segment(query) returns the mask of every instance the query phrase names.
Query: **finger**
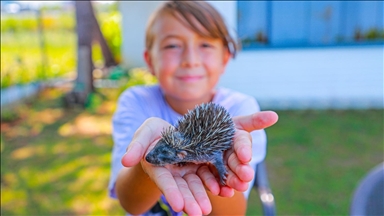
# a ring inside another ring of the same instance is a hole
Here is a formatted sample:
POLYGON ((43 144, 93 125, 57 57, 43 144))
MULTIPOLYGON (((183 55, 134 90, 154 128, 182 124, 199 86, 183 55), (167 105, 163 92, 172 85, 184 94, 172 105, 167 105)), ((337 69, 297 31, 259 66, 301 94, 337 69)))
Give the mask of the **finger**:
POLYGON ((226 186, 222 186, 220 191, 219 196, 226 197, 232 197, 234 194, 234 189, 230 187, 226 186))
POLYGON ((232 171, 233 170, 228 169, 228 174, 226 183, 227 185, 228 186, 238 191, 240 191, 242 192, 247 190, 248 188, 248 182, 245 182, 239 179, 232 171))
POLYGON ((212 208, 211 204, 206 191, 202 182, 198 176, 194 174, 189 174, 185 176, 184 177, 195 199, 199 205, 202 212, 205 216, 211 212, 212 208))
POLYGON ((246 182, 250 182, 253 179, 254 175, 254 171, 250 165, 248 164, 242 164, 238 159, 237 155, 234 153, 233 153, 229 156, 228 161, 228 166, 234 174, 238 177, 240 181, 246 182))
POLYGON ((133 138, 131 142, 128 147, 126 154, 122 157, 122 164, 127 167, 133 166, 139 163, 144 156, 149 146, 157 139, 161 136, 161 132, 164 128, 169 127, 169 123, 161 119, 157 118, 149 118, 141 125, 135 133, 133 138))
MULTIPOLYGON (((230 186, 224 185, 219 185, 218 182, 219 181, 217 177, 216 180, 216 181, 219 187, 219 191, 218 195, 224 197, 232 197, 234 194, 234 189, 230 186)), ((217 169, 212 165, 210 165, 206 167, 208 168, 210 173, 211 173, 215 176, 219 176, 218 175, 217 169)), ((227 177, 226 183, 228 184, 228 179, 227 177)), ((228 173, 228 175, 226 176, 228 176, 232 173, 228 173)))
POLYGON ((127 167, 131 167, 136 165, 143 157, 145 153, 146 149, 146 145, 138 141, 132 141, 129 145, 129 146, 126 153, 123 155, 122 159, 121 163, 122 161, 123 166, 127 167))
POLYGON ((236 128, 250 132, 256 130, 262 129, 271 126, 276 123, 278 119, 278 115, 275 112, 271 111, 261 111, 263 112, 258 112, 250 115, 234 117, 233 120, 235 124, 236 128))
POLYGON ((176 182, 180 192, 181 192, 184 202, 184 210, 187 215, 202 215, 202 213, 201 209, 199 205, 195 199, 187 183, 183 178, 179 177, 175 177, 175 180, 176 182))
POLYGON ((252 139, 251 135, 247 132, 242 130, 236 130, 234 138, 234 149, 236 154, 238 158, 241 163, 245 164, 250 162, 252 158, 252 139))
POLYGON ((155 168, 151 170, 154 172, 149 172, 148 174, 162 192, 164 195, 169 204, 175 212, 179 212, 183 210, 184 205, 184 201, 182 193, 179 189, 178 185, 175 179, 170 172, 166 168, 162 167, 155 167, 155 168))
POLYGON ((212 194, 217 195, 219 194, 220 190, 219 184, 218 183, 215 177, 208 167, 209 166, 203 165, 205 166, 201 166, 197 171, 198 176, 199 176, 204 184, 212 194))

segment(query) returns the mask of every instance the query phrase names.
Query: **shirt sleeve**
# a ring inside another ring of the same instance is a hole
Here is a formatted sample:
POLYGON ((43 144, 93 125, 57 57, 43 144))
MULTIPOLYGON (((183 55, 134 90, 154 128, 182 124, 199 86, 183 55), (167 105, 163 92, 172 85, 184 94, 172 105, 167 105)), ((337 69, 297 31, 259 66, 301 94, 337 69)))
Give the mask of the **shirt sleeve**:
POLYGON ((136 131, 145 120, 146 118, 144 114, 142 106, 140 102, 140 98, 135 95, 132 91, 127 90, 119 97, 118 104, 117 108, 113 116, 112 121, 112 135, 114 144, 112 152, 111 166, 111 172, 110 181, 108 186, 109 192, 109 196, 113 198, 117 198, 115 191, 115 183, 119 172, 123 167, 121 163, 121 159, 125 153, 128 146, 131 141, 135 131, 136 131))

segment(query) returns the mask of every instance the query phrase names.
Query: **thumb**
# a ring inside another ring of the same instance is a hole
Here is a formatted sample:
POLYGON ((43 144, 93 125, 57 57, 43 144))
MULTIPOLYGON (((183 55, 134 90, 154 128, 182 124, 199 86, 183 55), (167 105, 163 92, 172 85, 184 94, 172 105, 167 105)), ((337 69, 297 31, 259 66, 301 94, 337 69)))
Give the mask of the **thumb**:
POLYGON ((152 143, 161 136, 161 132, 164 128, 169 127, 170 124, 165 121, 161 119, 152 117, 148 119, 137 129, 131 142, 128 147, 127 151, 123 157, 121 162, 124 166, 129 167, 136 166, 144 156, 147 150, 152 143))
POLYGON ((271 111, 262 111, 250 115, 244 116, 238 116, 233 118, 234 123, 236 128, 242 130, 249 132, 266 128, 273 125, 274 124, 278 121, 278 116, 275 112, 271 111))

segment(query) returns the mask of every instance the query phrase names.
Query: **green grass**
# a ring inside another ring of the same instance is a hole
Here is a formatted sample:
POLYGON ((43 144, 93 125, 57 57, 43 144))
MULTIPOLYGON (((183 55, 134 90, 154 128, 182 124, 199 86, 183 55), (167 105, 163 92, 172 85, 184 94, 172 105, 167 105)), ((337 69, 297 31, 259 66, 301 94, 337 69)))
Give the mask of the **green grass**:
POLYGON ((117 202, 107 197, 107 186, 109 178, 110 162, 110 156, 112 145, 110 122, 112 111, 114 107, 114 101, 106 101, 92 112, 79 110, 65 110, 60 106, 59 91, 46 91, 35 102, 24 105, 20 105, 7 112, 17 112, 18 118, 10 122, 2 122, 1 129, 1 149, 2 153, 1 162, 1 210, 2 215, 97 215, 124 214, 117 202))
MULTIPOLYGON (((276 202, 278 215, 348 215, 353 192, 361 178, 373 167, 383 161, 384 157, 383 136, 383 110, 347 111, 278 111, 280 117, 278 124, 266 130, 269 138, 268 147, 267 163, 270 181, 276 202)), ((260 209, 250 207, 249 216, 259 213, 260 209)), ((257 199, 253 197, 252 203, 260 203, 257 199)))
MULTIPOLYGON (((101 90, 109 98, 91 110, 66 110, 60 107, 61 90, 49 90, 42 92, 39 97, 25 104, 21 104, 7 111, 2 110, 1 137, 1 215, 122 215, 123 212, 116 201, 107 197, 107 190, 110 168, 110 156, 113 143, 111 137, 110 120, 116 105, 117 90, 101 90)), ((352 194, 358 182, 368 170, 383 160, 383 110, 349 111, 330 111, 279 111, 279 123, 266 130, 269 138, 267 161, 270 183, 274 194, 279 215, 347 215, 352 194)), ((262 210, 256 194, 253 190, 250 195, 248 215, 260 215, 262 210)))

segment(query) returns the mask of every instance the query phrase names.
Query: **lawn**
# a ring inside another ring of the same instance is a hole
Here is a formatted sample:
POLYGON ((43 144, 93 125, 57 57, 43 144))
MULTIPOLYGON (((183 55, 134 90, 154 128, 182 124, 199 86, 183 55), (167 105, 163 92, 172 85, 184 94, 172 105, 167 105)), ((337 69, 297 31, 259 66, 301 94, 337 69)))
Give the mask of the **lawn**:
MULTIPOLYGON (((106 190, 110 172, 110 156, 112 145, 110 120, 116 105, 118 90, 100 89, 107 98, 90 109, 83 110, 79 109, 66 110, 62 108, 60 98, 64 92, 56 89, 49 89, 44 91, 35 99, 7 110, 2 110, 1 135, 1 215, 122 215, 123 212, 116 201, 108 198, 106 190)), ((358 182, 368 170, 383 160, 383 110, 348 111, 338 110, 326 111, 277 111, 280 117, 278 124, 266 130, 269 138, 267 161, 270 181, 275 197, 278 215, 347 215, 352 193, 358 182)), ((248 215, 256 215, 261 213, 260 204, 253 190, 250 198, 248 215)))
MULTIPOLYGON (((362 177, 372 168, 384 160, 383 123, 383 110, 339 110, 317 111, 279 111, 279 123, 267 130, 269 140, 267 162, 271 186, 274 194, 279 215, 348 215, 353 191, 362 177)), ((254 215, 257 211, 251 210, 249 215, 254 215)), ((256 199, 252 203, 258 202, 256 199)))
POLYGON ((109 177, 110 159, 110 154, 112 146, 110 119, 114 108, 114 101, 105 101, 93 110, 66 110, 62 108, 60 98, 63 92, 56 90, 43 91, 35 102, 17 106, 11 111, 7 110, 2 113, 13 118, 10 122, 2 122, 1 127, 2 143, 1 184, 2 188, 1 199, 1 205, 2 215, 97 215, 123 214, 117 203, 108 198, 106 188, 109 177))

